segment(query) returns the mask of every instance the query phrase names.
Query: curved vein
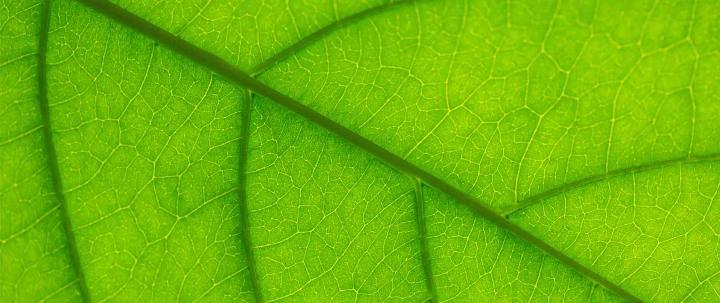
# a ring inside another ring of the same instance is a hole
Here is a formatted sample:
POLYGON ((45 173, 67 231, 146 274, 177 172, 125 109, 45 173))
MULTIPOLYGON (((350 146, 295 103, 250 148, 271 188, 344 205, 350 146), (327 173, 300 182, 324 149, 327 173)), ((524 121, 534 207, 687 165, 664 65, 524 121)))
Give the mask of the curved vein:
POLYGON ((654 170, 679 164, 686 164, 713 161, 720 161, 720 153, 707 154, 709 155, 684 157, 654 162, 610 171, 606 173, 590 176, 549 189, 521 200, 515 205, 500 212, 508 217, 526 208, 541 202, 546 199, 563 193, 569 191, 614 178, 641 172, 654 170))
POLYGON ((49 27, 50 11, 50 0, 46 0, 42 2, 40 14, 40 26, 38 50, 37 76, 38 78, 38 99, 42 122, 42 128, 44 148, 48 158, 48 167, 54 192, 59 204, 59 208, 62 220, 64 233, 66 237, 68 250, 71 266, 75 274, 80 294, 84 302, 90 302, 90 296, 84 276, 77 248, 66 200, 63 191, 62 179, 61 178, 54 143, 52 137, 52 128, 50 120, 49 105, 47 93, 47 54, 49 27))
POLYGON ((242 239, 241 244, 248 264, 248 268, 250 275, 251 289, 256 302, 263 302, 259 281, 257 274, 257 268, 252 247, 251 236, 249 230, 249 221, 247 201, 247 166, 249 138, 249 130, 251 109, 252 94, 248 91, 244 99, 242 106, 241 136, 239 162, 239 174, 238 178, 239 182, 238 190, 241 222, 241 235, 242 239))
POLYGON ((248 72, 251 76, 255 77, 262 73, 271 67, 310 45, 316 41, 324 37, 337 30, 372 16, 388 10, 394 7, 414 2, 417 0, 399 0, 395 2, 392 2, 369 8, 348 16, 344 17, 333 22, 304 37, 298 41, 282 50, 271 57, 252 67, 248 72))
POLYGON ((471 209, 478 215, 537 247, 544 252, 554 257, 562 263, 628 301, 635 302, 642 302, 636 296, 555 248, 486 206, 474 197, 378 145, 366 138, 261 82, 217 56, 186 41, 134 14, 106 0, 76 0, 79 2, 159 43, 235 83, 267 98, 342 138, 376 157, 397 170, 420 180, 424 183, 446 193, 471 209))

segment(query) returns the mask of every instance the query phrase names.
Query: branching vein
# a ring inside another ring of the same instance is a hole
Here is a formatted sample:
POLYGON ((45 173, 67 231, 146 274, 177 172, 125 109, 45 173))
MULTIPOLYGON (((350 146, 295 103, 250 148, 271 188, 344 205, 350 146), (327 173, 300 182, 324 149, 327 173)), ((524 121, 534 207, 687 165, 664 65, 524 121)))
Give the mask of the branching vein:
POLYGON ((427 289, 431 296, 431 302, 439 302, 436 289, 434 283, 431 264, 431 257, 429 253, 429 249, 427 231, 424 208, 423 188, 422 184, 419 180, 415 180, 415 203, 416 219, 418 228, 418 232, 422 264, 427 289))
POLYGON ((340 19, 319 29, 311 34, 304 37, 295 43, 262 62, 249 69, 249 73, 255 77, 262 73, 272 66, 296 53, 310 45, 314 42, 324 37, 337 30, 352 24, 388 10, 395 7, 415 2, 416 0, 400 0, 395 2, 391 2, 364 10, 340 19))
POLYGON ((528 207, 541 202, 546 199, 574 189, 580 188, 617 177, 619 177, 635 173, 659 169, 679 164, 686 164, 713 161, 720 161, 720 153, 707 154, 709 155, 684 157, 648 163, 643 165, 628 167, 611 171, 605 173, 586 177, 572 182, 566 183, 554 188, 542 192, 524 199, 520 201, 515 205, 501 212, 507 216, 510 216, 515 213, 528 207))
POLYGON ((250 233, 247 199, 247 167, 248 153, 250 116, 251 110, 252 94, 248 91, 246 96, 243 96, 241 130, 239 169, 239 183, 238 190, 240 209, 242 244, 245 257, 248 263, 248 268, 250 275, 251 288, 256 302, 263 302, 262 295, 257 274, 255 259, 252 248, 252 243, 250 233))
POLYGON ((544 241, 511 222, 470 195, 389 151, 364 137, 308 107, 268 86, 215 55, 196 46, 106 0, 78 0, 78 1, 160 43, 180 54, 226 78, 261 95, 266 97, 280 105, 339 136, 378 158, 397 170, 420 180, 424 183, 445 193, 471 208, 474 212, 500 227, 511 232, 520 238, 530 243, 556 259, 623 298, 632 302, 641 302, 636 296, 565 254, 544 241))
POLYGON ((84 276, 78 252, 66 199, 63 192, 62 180, 60 175, 56 152, 52 137, 52 128, 50 118, 48 97, 47 90, 47 53, 49 26, 51 0, 42 1, 40 23, 38 61, 37 67, 38 77, 38 98, 42 121, 42 127, 44 147, 48 158, 48 167, 55 196, 58 201, 63 225, 63 229, 67 240, 68 252, 72 268, 76 277, 78 288, 84 302, 90 302, 90 296, 84 276))

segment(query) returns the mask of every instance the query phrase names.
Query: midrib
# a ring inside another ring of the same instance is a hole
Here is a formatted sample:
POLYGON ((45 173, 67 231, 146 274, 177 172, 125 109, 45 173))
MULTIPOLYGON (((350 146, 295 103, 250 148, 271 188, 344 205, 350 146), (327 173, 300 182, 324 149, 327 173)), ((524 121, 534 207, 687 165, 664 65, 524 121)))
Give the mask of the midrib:
MULTIPOLYGON (((174 51, 182 55, 237 84, 266 97, 293 112, 341 137, 376 157, 397 170, 447 194, 474 211, 478 215, 530 243, 591 280, 629 301, 639 302, 642 301, 618 285, 611 282, 589 268, 584 266, 542 240, 509 221, 504 216, 485 206, 474 197, 422 169, 336 122, 293 99, 277 91, 213 54, 194 45, 106 0, 76 0, 81 3, 118 22, 127 26, 174 51)), ((311 39, 301 39, 302 45, 290 47, 255 68, 260 71, 303 47, 333 30, 350 23, 342 19, 345 24, 327 26, 331 28, 327 31, 319 30, 324 34, 316 35, 311 39)), ((256 300, 260 296, 256 275, 254 282, 256 300)), ((369 14, 361 13, 351 16, 356 21, 369 14)), ((255 275, 253 260, 247 260, 252 266, 250 275, 255 275)), ((245 213, 243 225, 247 225, 247 217, 245 213)), ((243 235, 243 240, 250 240, 248 235, 243 235)), ((53 174, 59 181, 59 173, 53 174)), ((252 251, 245 253, 252 257, 252 251)), ((57 162, 54 167, 57 172, 57 162)), ((72 238, 71 231, 68 236, 72 238)), ((243 245, 250 247, 249 243, 243 245)))

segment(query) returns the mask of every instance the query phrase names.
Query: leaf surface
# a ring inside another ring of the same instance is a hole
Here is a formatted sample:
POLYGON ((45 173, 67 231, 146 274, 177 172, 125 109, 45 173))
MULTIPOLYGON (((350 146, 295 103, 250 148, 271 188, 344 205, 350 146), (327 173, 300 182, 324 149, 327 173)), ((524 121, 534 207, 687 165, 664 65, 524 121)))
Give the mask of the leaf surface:
POLYGON ((639 2, 319 1, 143 1, 4 1, 0 37, 17 42, 0 45, 1 102, 0 159, 5 169, 0 175, 0 261, 0 295, 13 301, 578 301, 712 301, 720 299, 720 243, 719 239, 720 139, 716 118, 720 113, 717 3, 709 2, 639 2))

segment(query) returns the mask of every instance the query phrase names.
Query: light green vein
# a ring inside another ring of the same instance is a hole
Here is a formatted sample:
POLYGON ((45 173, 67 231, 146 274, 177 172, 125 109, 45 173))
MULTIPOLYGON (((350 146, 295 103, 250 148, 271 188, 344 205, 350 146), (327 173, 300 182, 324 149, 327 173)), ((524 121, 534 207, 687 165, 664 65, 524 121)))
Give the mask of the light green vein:
POLYGON ((637 166, 628 167, 610 171, 606 173, 586 177, 572 182, 566 183, 554 188, 542 192, 524 199, 520 201, 515 205, 504 210, 501 213, 508 217, 515 213, 535 204, 539 203, 546 199, 560 194, 565 192, 614 178, 636 173, 653 170, 680 164, 686 164, 713 161, 720 161, 720 153, 707 154, 709 155, 685 157, 660 161, 653 162, 637 166))
POLYGON ((37 71, 38 81, 38 98, 42 121, 43 128, 43 138, 45 150, 48 158, 48 167, 54 192, 58 202, 63 224, 63 228, 67 241, 68 252, 70 260, 71 266, 76 276, 78 288, 84 302, 90 302, 90 296, 84 276, 77 248, 66 200, 63 191, 63 187, 58 165, 55 147, 52 137, 52 129, 51 125, 47 92, 47 55, 50 12, 50 0, 44 0, 41 5, 37 71))
POLYGON ((587 277, 628 301, 635 302, 642 302, 639 298, 553 247, 549 244, 508 220, 500 214, 489 208, 472 196, 400 157, 325 116, 268 86, 215 55, 196 46, 106 0, 76 0, 112 19, 131 28, 155 41, 226 78, 259 94, 266 97, 289 110, 330 131, 378 158, 399 171, 423 181, 423 183, 433 187, 445 193, 471 208, 476 214, 481 216, 503 229, 507 230, 587 277))

